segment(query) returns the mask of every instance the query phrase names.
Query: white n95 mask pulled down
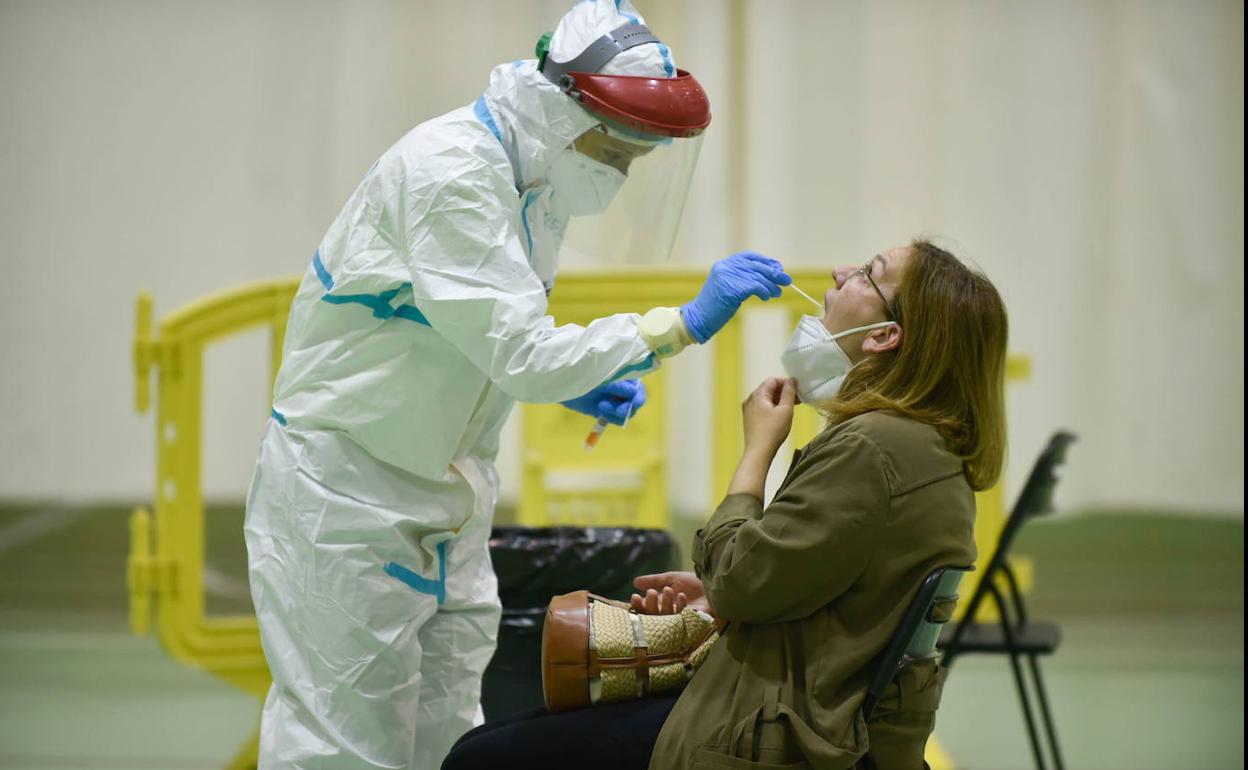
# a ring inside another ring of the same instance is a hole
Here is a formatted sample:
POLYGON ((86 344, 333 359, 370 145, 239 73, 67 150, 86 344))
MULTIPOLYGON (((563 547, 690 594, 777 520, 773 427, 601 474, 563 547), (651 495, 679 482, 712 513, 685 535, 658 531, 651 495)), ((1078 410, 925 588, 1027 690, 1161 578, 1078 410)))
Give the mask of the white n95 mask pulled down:
POLYGON ((891 320, 850 329, 834 334, 830 333, 817 316, 805 315, 799 321, 782 355, 781 362, 787 374, 796 379, 798 393, 803 403, 810 404, 829 401, 837 395, 846 376, 854 365, 836 340, 861 332, 893 325, 891 320))
POLYGON ((552 162, 547 173, 548 181, 553 188, 555 197, 560 199, 567 214, 571 216, 586 216, 600 213, 608 207, 628 177, 616 169, 586 156, 569 146, 559 154, 552 162))

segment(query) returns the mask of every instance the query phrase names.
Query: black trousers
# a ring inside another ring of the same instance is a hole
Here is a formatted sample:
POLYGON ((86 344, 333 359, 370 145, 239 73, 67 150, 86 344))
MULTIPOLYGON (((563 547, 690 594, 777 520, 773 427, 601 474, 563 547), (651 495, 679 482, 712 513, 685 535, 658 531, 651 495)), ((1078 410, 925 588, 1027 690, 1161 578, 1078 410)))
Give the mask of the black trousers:
POLYGON ((675 704, 677 696, 644 699, 552 714, 542 709, 487 723, 468 732, 457 742, 442 765, 442 770, 480 770, 502 768, 509 770, 560 770, 566 768, 592 768, 596 770, 646 770, 662 725, 675 704))

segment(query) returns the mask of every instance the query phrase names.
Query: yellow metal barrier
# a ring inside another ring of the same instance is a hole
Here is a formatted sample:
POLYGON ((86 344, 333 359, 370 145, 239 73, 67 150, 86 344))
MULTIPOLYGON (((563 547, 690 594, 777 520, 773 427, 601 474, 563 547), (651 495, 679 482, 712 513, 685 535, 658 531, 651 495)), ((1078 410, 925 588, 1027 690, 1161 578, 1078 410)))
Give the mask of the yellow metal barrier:
MULTIPOLYGON (((287 317, 299 280, 290 278, 249 285, 200 300, 166 316, 152 337, 152 300, 146 293, 138 297, 133 361, 136 375, 135 406, 140 413, 148 410, 150 369, 158 371, 154 515, 141 507, 132 514, 128 576, 132 631, 147 634, 154 611, 158 636, 174 659, 211 673, 261 699, 270 685, 254 616, 206 616, 204 609, 204 517, 201 480, 203 354, 207 345, 259 326, 270 329, 270 386, 278 370, 287 317)), ((665 368, 646 378, 649 401, 644 419, 630 423, 627 432, 612 428, 591 454, 581 448, 591 421, 556 405, 523 405, 522 416, 523 457, 518 519, 524 524, 624 525, 666 528, 671 523, 667 489, 668 449, 666 411, 669 373, 665 368)), ((657 305, 677 306, 696 294, 705 278, 704 268, 562 274, 549 310, 559 323, 583 323, 611 313, 643 311, 657 305)), ((744 382, 744 341, 742 317, 759 308, 781 308, 793 323, 810 308, 806 301, 788 293, 766 305, 753 300, 712 341, 711 501, 720 500, 741 453, 740 402, 756 383, 744 382)), ((1004 519, 1000 488, 979 494, 975 537, 982 564, 988 557, 1004 519)), ((820 417, 803 405, 795 418, 793 445, 801 446, 820 430, 820 417)), ((795 282, 809 288, 828 284, 828 271, 791 270, 795 282)), ((230 765, 238 768, 255 766, 255 735, 230 765)), ((1013 381, 1029 375, 1026 358, 1011 358, 1007 377, 1013 381)))
MULTIPOLYGON (((564 524, 584 526, 618 525, 667 528, 670 522, 667 486, 668 450, 666 411, 669 372, 663 368, 646 378, 647 404, 643 418, 630 422, 627 430, 609 428, 596 448, 587 454, 582 445, 592 421, 557 405, 522 405, 522 484, 516 519, 525 526, 564 524)), ((706 271, 666 270, 662 271, 609 271, 561 274, 549 308, 558 323, 586 324, 595 318, 620 312, 639 312, 658 305, 680 305, 698 292, 706 271)))
POLYGON ((157 337, 151 336, 152 300, 147 294, 139 296, 134 361, 136 376, 135 407, 142 413, 149 405, 148 378, 151 367, 158 370, 159 393, 156 426, 157 453, 154 516, 139 508, 132 517, 131 528, 133 537, 128 569, 132 603, 131 622, 135 632, 145 632, 149 623, 149 595, 155 594, 156 629, 165 648, 178 660, 210 672, 261 698, 267 689, 268 679, 254 617, 210 617, 205 615, 203 583, 204 537, 201 473, 203 353, 207 344, 261 325, 272 329, 271 378, 276 371, 289 307, 298 281, 287 279, 253 285, 198 301, 162 319, 157 337))
MULTIPOLYGON (((135 406, 140 413, 149 409, 149 370, 157 368, 159 380, 156 427, 156 477, 153 515, 140 507, 131 516, 131 547, 128 568, 132 630, 141 634, 149 631, 154 593, 157 634, 166 650, 178 661, 206 671, 259 698, 264 698, 270 682, 254 616, 206 617, 204 605, 204 516, 201 481, 203 354, 208 344, 261 325, 271 328, 270 384, 277 370, 289 307, 298 283, 291 278, 248 286, 198 301, 163 318, 156 338, 151 334, 152 300, 146 293, 138 297, 136 334, 133 356, 136 377, 135 406)), ((255 767, 258 732, 245 743, 229 766, 233 768, 255 767)))

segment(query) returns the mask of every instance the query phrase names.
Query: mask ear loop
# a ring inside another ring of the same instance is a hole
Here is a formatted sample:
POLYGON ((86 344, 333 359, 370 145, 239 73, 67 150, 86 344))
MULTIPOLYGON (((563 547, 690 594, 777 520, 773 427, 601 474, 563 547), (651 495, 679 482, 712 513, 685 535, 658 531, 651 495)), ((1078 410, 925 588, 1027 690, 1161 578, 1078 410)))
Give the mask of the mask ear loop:
POLYGON ((891 320, 879 322, 845 330, 832 335, 832 339, 837 340, 841 338, 862 332, 871 331, 893 325, 900 327, 898 322, 891 320))

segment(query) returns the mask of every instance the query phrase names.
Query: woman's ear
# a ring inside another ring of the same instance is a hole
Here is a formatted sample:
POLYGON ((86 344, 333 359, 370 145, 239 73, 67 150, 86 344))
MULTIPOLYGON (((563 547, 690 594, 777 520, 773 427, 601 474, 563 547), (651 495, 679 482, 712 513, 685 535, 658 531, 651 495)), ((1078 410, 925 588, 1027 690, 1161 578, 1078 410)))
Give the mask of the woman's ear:
POLYGON ((903 329, 895 323, 885 327, 873 330, 867 335, 862 344, 862 351, 869 355, 898 349, 902 343, 904 334, 903 329))

